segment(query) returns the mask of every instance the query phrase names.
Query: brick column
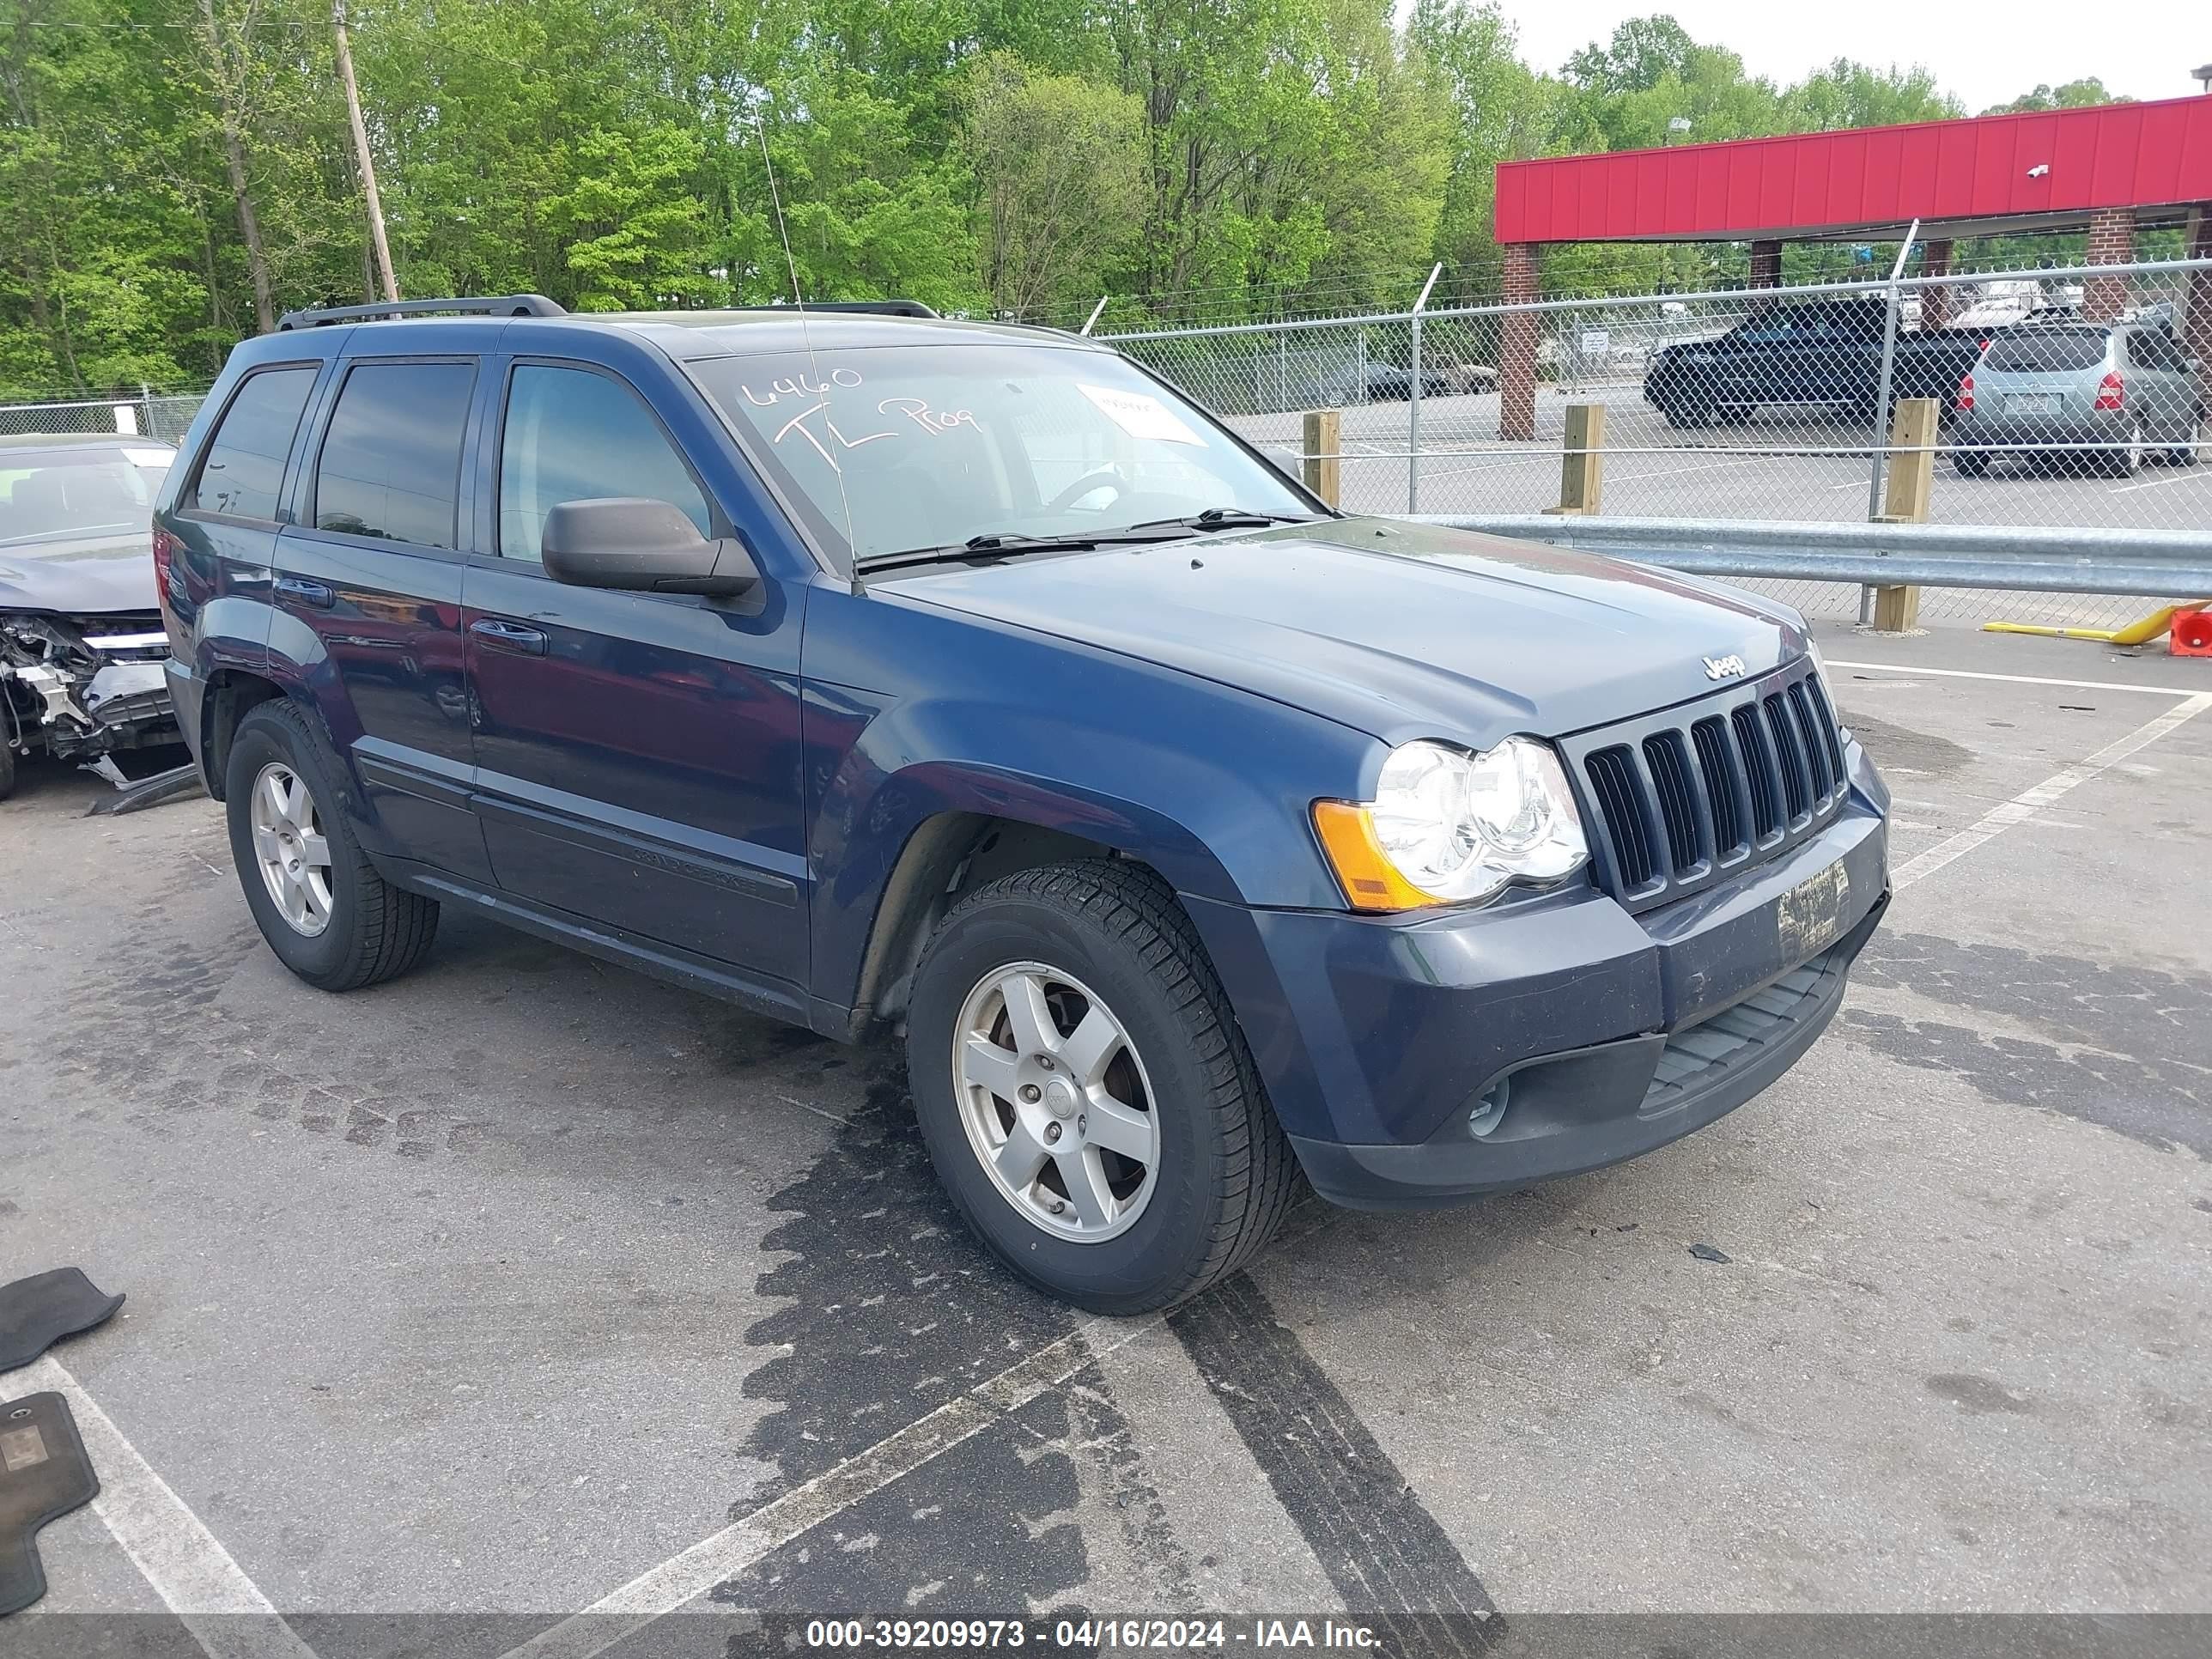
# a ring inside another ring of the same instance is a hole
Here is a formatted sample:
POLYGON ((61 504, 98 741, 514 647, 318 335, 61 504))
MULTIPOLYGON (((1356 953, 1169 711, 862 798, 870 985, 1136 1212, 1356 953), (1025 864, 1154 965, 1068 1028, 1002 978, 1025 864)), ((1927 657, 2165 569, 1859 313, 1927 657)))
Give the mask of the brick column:
MULTIPOLYGON (((1527 441, 1534 439, 1538 313, 1523 310, 1506 312, 1501 320, 1498 379, 1500 395, 1500 439, 1527 441)), ((1507 306, 1531 304, 1540 299, 1540 281, 1535 247, 1526 243, 1508 245, 1504 251, 1503 298, 1507 306)))
POLYGON ((1754 289, 1779 288, 1782 284, 1782 243, 1779 240, 1753 240, 1750 246, 1750 264, 1749 286, 1754 289))
MULTIPOLYGON (((2134 210, 2130 209, 2098 209, 2089 223, 2087 263, 2094 264, 2125 264, 2133 258, 2134 210)), ((2085 319, 2101 322, 2117 319, 2127 305, 2128 279, 2118 277, 2094 277, 2085 283, 2082 311, 2085 319)))
MULTIPOLYGON (((2197 383, 2200 399, 2212 410, 2212 270, 2200 270, 2189 274, 2185 307, 2179 332, 2185 353, 2198 362, 2197 383)), ((2185 245, 2188 258, 2212 260, 2212 204, 2195 205, 2189 210, 2185 245)))
MULTIPOLYGON (((1919 326, 1924 331, 1947 327, 1958 290, 1951 286, 1929 286, 1917 290, 1921 302, 1919 326)), ((1948 240, 1928 242, 1923 252, 1923 275, 1932 277, 1949 275, 1952 267, 1953 243, 1948 240)))

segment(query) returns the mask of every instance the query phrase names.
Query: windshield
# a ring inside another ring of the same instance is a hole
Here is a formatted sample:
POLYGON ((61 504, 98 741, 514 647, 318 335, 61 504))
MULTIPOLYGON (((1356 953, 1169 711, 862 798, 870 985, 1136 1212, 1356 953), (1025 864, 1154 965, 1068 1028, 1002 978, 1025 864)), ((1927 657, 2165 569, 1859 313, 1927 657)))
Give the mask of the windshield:
POLYGON ((80 449, 0 453, 0 546, 23 548, 38 542, 148 529, 154 498, 173 456, 164 448, 94 446, 80 449))
POLYGON ((1316 510, 1270 466, 1243 451, 1192 404, 1108 352, 1039 345, 958 343, 842 349, 712 359, 689 367, 804 514, 821 543, 861 562, 891 553, 964 544, 973 537, 1061 538, 1109 534, 1144 523, 1225 509, 1306 519, 1316 510))

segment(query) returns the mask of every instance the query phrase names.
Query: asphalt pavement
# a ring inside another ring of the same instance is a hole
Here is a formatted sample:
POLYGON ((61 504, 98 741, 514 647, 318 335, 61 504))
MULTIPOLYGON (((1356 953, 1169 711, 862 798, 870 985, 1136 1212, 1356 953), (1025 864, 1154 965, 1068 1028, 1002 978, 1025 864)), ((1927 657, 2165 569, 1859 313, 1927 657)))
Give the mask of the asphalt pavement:
POLYGON ((843 1048, 452 913, 422 969, 385 988, 333 999, 290 979, 258 940, 238 890, 218 808, 201 799, 112 820, 81 817, 104 785, 42 767, 0 811, 0 1279, 71 1263, 130 1300, 118 1318, 0 1385, 68 1392, 108 1491, 41 1534, 49 1594, 0 1630, 10 1652, 131 1651, 340 1655, 707 1652, 766 1615, 1339 1614, 1419 1651, 1575 1614, 2208 1613, 2212 1599, 2212 732, 2209 665, 2073 643, 1939 632, 1905 640, 1823 629, 1838 702, 1895 791, 1894 903, 1831 1031, 1777 1087, 1703 1133, 1626 1166, 1445 1212, 1370 1217, 1309 1203, 1246 1273, 1164 1320, 1079 1318, 996 1273, 934 1188, 890 1049, 843 1048))

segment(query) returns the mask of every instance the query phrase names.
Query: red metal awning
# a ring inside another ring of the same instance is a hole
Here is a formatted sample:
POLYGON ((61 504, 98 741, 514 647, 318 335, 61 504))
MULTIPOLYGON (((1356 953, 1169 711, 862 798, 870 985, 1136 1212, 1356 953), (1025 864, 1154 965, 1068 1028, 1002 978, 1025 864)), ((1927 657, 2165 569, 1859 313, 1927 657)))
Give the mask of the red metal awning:
POLYGON ((2013 220, 2051 228, 2106 207, 2152 208, 2212 201, 2212 95, 1500 164, 1497 170, 1496 238, 1498 243, 1816 238, 1877 233, 1922 219, 1924 234, 1990 234, 2013 220))

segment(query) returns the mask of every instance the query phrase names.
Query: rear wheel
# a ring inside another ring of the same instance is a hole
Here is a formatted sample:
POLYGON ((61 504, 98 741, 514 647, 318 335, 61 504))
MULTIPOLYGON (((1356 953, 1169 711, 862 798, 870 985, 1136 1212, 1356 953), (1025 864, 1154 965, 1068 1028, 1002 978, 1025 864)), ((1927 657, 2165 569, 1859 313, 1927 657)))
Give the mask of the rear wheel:
POLYGON ((908 1014, 908 1069, 920 1124, 940 1179, 973 1229, 1011 1268, 1048 1292, 1095 1312, 1132 1316, 1175 1304, 1238 1267, 1263 1245, 1288 1206, 1296 1166, 1209 961, 1171 891, 1152 873, 1115 861, 1085 861, 1021 872, 988 884, 962 902, 936 930, 918 967, 908 1014))
POLYGON ((249 908, 271 950, 295 975, 325 991, 351 990, 396 976, 419 963, 434 937, 439 907, 434 902, 390 885, 371 866, 340 808, 339 766, 325 742, 296 707, 280 700, 257 705, 241 721, 232 741, 226 769, 226 806, 234 859, 249 908))
POLYGON ((1990 469, 1990 457, 1987 452, 1973 450, 1954 451, 1953 459, 1955 471, 1961 477, 1976 477, 1984 476, 1990 469))
POLYGON ((2118 447, 2108 453, 2107 469, 2111 476, 2124 478, 2135 477, 2141 470, 2147 454, 2145 434, 2140 420, 2130 424, 2126 439, 2118 447))
POLYGON ((2191 466, 2197 464, 2202 434, 2202 418, 2200 415, 2191 425, 2185 441, 2168 452, 2168 464, 2183 466, 2191 466))

